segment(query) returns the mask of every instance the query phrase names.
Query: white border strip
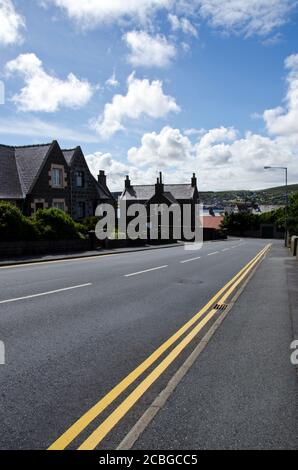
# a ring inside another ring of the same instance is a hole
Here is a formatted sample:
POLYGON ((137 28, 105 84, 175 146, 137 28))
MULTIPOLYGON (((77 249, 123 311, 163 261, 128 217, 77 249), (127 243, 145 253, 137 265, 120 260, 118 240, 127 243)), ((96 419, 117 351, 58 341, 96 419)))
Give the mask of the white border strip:
POLYGON ((165 266, 161 266, 145 270, 137 272, 130 274, 124 275, 124 277, 130 277, 145 273, 157 270, 163 269, 168 267, 168 265, 163 265, 165 266))
POLYGON ((0 304, 2 304, 14 302, 22 300, 44 296, 66 291, 89 286, 92 286, 92 283, 89 283, 85 284, 74 286, 56 290, 46 292, 32 295, 22 297, 6 300, 0 301, 0 304))

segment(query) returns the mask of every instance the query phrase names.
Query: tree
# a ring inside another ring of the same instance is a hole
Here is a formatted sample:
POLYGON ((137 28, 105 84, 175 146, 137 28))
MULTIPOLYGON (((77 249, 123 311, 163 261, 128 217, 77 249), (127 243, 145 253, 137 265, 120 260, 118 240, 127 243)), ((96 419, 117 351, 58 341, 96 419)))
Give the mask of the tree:
MULTIPOLYGON (((226 214, 221 226, 223 228, 227 229, 230 233, 235 232, 242 234, 245 230, 258 230, 261 224, 273 224, 281 230, 285 229, 285 208, 280 208, 270 212, 261 214, 240 213, 236 214, 226 214)), ((288 211, 288 228, 290 235, 298 234, 298 191, 290 197, 288 211)))
POLYGON ((298 235, 298 192, 296 193, 290 197, 290 200, 288 212, 288 229, 290 233, 290 235, 298 235))

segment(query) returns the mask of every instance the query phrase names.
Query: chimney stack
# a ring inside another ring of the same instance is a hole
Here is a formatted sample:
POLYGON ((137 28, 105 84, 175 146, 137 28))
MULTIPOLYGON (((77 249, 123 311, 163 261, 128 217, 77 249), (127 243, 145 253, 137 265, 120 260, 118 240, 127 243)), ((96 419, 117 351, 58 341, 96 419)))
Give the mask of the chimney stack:
POLYGON ((162 174, 160 171, 159 175, 160 175, 158 179, 157 177, 157 182, 155 186, 155 191, 156 195, 159 195, 163 193, 164 191, 164 186, 163 181, 162 174))
POLYGON ((125 181, 125 189, 127 189, 131 187, 131 182, 129 176, 130 175, 127 175, 125 181))
POLYGON ((106 188, 107 187, 106 182, 106 178, 105 171, 101 170, 100 171, 98 176, 98 180, 99 184, 106 188))
POLYGON ((197 180, 196 175, 194 172, 191 180, 191 186, 195 188, 196 186, 197 188, 197 180))

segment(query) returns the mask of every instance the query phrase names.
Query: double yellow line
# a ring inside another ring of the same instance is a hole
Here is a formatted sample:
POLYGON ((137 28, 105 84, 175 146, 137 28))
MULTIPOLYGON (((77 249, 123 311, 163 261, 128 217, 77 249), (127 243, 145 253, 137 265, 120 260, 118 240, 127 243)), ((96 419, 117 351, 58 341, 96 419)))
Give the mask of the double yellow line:
POLYGON ((216 303, 220 304, 225 303, 238 286, 249 274, 261 259, 265 256, 271 245, 267 245, 221 289, 212 298, 203 308, 155 351, 142 363, 117 385, 104 397, 90 409, 50 446, 48 450, 62 450, 68 447, 87 427, 92 422, 134 382, 151 366, 179 339, 193 326, 193 328, 176 346, 128 396, 91 434, 78 448, 80 450, 94 450, 98 445, 128 412, 150 387, 174 361, 214 316, 219 311, 214 308, 216 303), (195 326, 196 322, 207 312, 206 316, 195 326))

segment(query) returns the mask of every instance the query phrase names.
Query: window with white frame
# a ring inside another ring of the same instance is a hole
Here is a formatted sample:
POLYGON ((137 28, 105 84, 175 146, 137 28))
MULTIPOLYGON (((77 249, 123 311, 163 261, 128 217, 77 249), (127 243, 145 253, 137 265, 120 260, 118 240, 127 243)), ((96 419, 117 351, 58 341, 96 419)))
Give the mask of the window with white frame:
POLYGON ((60 210, 64 212, 65 212, 65 202, 63 201, 53 201, 52 207, 60 210))
POLYGON ((63 173, 62 169, 58 168, 52 168, 51 176, 52 186, 60 188, 63 187, 63 173))

